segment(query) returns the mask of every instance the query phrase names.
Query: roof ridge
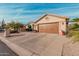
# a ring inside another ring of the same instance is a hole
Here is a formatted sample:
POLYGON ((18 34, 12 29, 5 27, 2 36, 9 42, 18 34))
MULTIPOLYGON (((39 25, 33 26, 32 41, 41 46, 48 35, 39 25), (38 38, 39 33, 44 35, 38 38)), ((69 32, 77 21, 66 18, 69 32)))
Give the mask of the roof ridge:
POLYGON ((63 18, 68 18, 70 17, 64 16, 63 16, 55 14, 48 14, 46 15, 50 15, 63 18))

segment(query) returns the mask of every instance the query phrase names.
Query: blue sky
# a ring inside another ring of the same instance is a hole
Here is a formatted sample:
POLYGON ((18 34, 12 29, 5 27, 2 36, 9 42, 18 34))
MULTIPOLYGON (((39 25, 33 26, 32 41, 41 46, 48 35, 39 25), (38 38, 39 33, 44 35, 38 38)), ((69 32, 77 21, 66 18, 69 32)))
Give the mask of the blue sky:
POLYGON ((71 17, 69 18, 79 17, 79 4, 77 3, 68 3, 70 4, 66 3, 8 3, 4 4, 6 3, 2 4, 4 3, 0 4, 0 21, 4 20, 3 19, 7 22, 13 21, 17 21, 25 24, 29 22, 30 21, 35 21, 36 20, 41 16, 45 14, 56 14, 71 17))

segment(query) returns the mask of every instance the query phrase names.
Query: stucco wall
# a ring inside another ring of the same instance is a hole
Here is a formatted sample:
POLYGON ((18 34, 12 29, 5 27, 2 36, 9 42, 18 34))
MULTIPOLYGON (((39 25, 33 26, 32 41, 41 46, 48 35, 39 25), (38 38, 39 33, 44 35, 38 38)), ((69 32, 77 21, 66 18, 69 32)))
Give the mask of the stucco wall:
POLYGON ((36 31, 38 31, 38 25, 34 24, 34 28, 32 28, 36 31))
POLYGON ((36 23, 36 24, 43 23, 47 23, 54 22, 65 21, 65 19, 53 16, 48 15, 48 16, 45 17, 41 20, 36 23))
POLYGON ((64 21, 60 22, 59 23, 59 34, 62 35, 62 31, 66 32, 66 24, 67 26, 66 21, 62 22, 64 21))

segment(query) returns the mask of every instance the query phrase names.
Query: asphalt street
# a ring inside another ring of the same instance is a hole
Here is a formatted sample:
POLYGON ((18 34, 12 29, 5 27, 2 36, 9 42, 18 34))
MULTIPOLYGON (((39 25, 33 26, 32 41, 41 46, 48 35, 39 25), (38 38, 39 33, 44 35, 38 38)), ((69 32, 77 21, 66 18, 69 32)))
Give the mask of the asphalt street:
POLYGON ((17 54, 15 53, 7 46, 2 42, 0 40, 0 56, 17 56, 17 54))

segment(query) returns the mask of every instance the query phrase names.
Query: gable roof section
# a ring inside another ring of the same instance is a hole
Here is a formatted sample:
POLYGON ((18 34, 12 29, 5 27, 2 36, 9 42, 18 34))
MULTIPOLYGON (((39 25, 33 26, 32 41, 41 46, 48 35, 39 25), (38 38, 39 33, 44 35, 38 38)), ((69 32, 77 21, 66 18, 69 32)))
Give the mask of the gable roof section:
POLYGON ((46 14, 44 15, 34 22, 35 23, 36 23, 42 19, 43 18, 47 16, 52 16, 60 18, 68 19, 69 18, 65 16, 61 16, 52 14, 46 14))

